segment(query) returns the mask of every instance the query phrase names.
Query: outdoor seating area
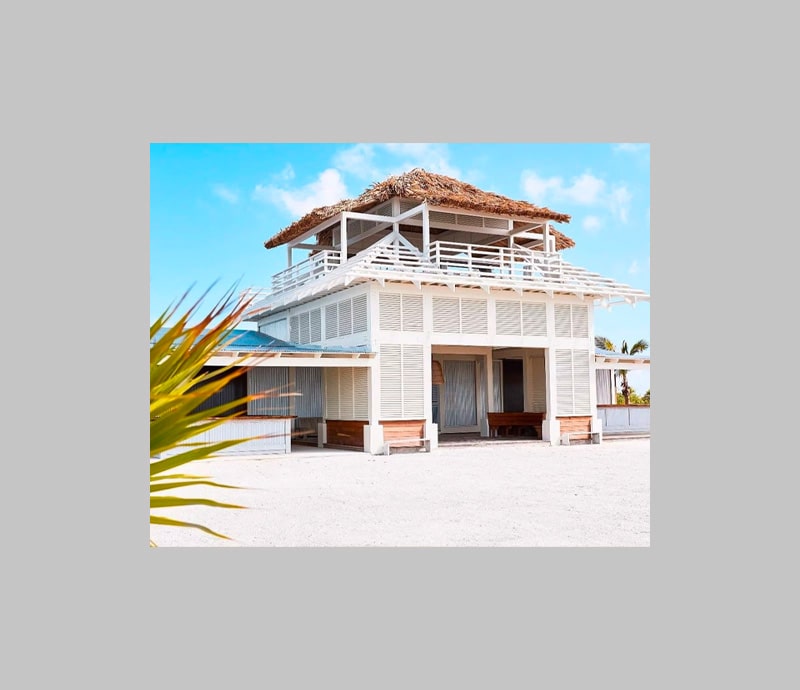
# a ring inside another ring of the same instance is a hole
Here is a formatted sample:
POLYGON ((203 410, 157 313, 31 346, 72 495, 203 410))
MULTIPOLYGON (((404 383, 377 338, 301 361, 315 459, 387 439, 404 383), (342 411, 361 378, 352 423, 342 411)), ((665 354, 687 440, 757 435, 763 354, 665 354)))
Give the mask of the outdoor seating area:
POLYGON ((539 439, 542 437, 542 429, 543 413, 539 412, 487 412, 490 437, 507 436, 527 436, 539 439))

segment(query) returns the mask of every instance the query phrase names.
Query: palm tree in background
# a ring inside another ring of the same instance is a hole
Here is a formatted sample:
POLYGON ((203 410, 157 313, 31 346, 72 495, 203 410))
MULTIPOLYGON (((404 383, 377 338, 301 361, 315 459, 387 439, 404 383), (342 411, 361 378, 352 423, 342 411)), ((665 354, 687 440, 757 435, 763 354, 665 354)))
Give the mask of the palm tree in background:
MULTIPOLYGON (((627 341, 623 340, 619 353, 634 355, 646 351, 649 347, 648 341, 644 339, 640 339, 629 348, 627 341)), ((626 405, 629 405, 630 393, 630 389, 627 378, 628 371, 623 369, 614 370, 614 390, 616 398, 617 382, 617 373, 622 377, 622 385, 621 389, 626 405)), ((610 351, 617 351, 614 344, 608 339, 603 336, 595 336, 596 347, 610 351)))

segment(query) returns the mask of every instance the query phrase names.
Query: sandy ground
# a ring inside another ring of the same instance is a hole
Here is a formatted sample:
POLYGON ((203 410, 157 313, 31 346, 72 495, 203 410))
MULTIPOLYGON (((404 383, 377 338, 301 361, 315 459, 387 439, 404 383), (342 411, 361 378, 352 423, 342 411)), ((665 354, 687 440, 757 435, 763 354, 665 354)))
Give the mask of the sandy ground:
POLYGON ((430 452, 402 452, 389 457, 326 449, 298 448, 291 455, 217 459, 194 463, 190 472, 211 476, 215 481, 247 488, 235 490, 206 487, 181 494, 203 496, 247 506, 245 510, 204 507, 181 507, 157 512, 177 519, 199 522, 232 538, 224 541, 195 529, 151 526, 150 537, 159 546, 640 546, 650 546, 650 439, 605 440, 602 444, 552 447, 540 441, 449 446, 430 452))

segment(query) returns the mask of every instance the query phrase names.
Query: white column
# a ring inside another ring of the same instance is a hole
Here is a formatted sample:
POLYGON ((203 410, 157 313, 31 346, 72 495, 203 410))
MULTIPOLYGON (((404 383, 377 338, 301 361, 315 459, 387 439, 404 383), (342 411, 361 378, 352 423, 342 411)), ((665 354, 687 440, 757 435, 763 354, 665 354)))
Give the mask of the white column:
POLYGON ((340 241, 341 259, 341 263, 345 263, 347 260, 347 213, 342 213, 340 225, 340 241))
MULTIPOLYGON (((433 329, 432 296, 423 292, 423 324, 424 340, 423 345, 424 371, 424 387, 425 435, 430 441, 431 452, 438 447, 438 424, 433 423, 432 418, 432 358, 431 335, 433 329)), ((427 217, 427 204, 424 212, 427 217)))
POLYGON ((378 354, 374 363, 369 372, 369 380, 368 423, 364 428, 364 448, 366 452, 376 455, 384 453, 383 440, 383 428, 380 424, 380 401, 381 397, 380 384, 380 359, 378 338, 379 330, 379 291, 376 285, 372 284, 368 293, 369 335, 370 348, 378 354))
POLYGON ((325 375, 325 370, 323 370, 322 382, 323 408, 323 421, 318 423, 318 447, 322 448, 327 442, 327 427, 326 422, 328 410, 327 409, 327 375, 325 375))
POLYGON ((493 393, 494 389, 493 378, 493 355, 491 351, 486 356, 486 378, 487 400, 487 412, 497 412, 494 408, 494 397, 493 393))
POLYGON ((544 441, 549 441, 551 446, 560 445, 560 421, 556 418, 557 410, 556 377, 556 360, 554 347, 549 347, 545 349, 545 377, 546 399, 546 413, 542 427, 542 437, 544 441))
POLYGON ((594 314, 593 303, 590 301, 587 306, 588 314, 588 329, 590 346, 589 350, 590 404, 590 409, 592 414, 591 425, 592 432, 600 432, 600 440, 602 443, 602 435, 603 425, 598 413, 597 402, 597 382, 594 351, 595 336, 594 331, 594 314))
POLYGON ((545 357, 545 375, 546 411, 542 426, 542 439, 550 442, 551 445, 560 445, 560 423, 557 418, 556 354, 555 341, 555 318, 554 301, 550 298, 546 304, 546 313, 548 344, 544 351, 545 357))
POLYGON ((430 238, 429 211, 428 210, 427 203, 422 203, 422 242, 423 244, 422 248, 423 254, 427 257, 429 252, 430 238))
POLYGON ((545 222, 544 226, 543 235, 543 251, 548 252, 550 251, 550 231, 549 222, 545 222))
POLYGON ((287 246, 287 266, 290 267, 292 266, 292 245, 290 244, 288 245, 287 246))

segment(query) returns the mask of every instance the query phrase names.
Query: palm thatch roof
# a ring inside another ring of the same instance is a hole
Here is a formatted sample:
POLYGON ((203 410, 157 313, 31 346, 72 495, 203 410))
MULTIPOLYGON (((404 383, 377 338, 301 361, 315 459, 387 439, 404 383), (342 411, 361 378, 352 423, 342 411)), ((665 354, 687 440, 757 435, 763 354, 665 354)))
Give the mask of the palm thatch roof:
MULTIPOLYGON (((344 211, 363 212, 382 202, 395 197, 410 199, 419 203, 426 201, 429 205, 468 210, 475 212, 535 220, 551 220, 557 222, 570 222, 570 216, 550 209, 481 190, 474 186, 447 176, 428 172, 419 167, 403 174, 390 177, 382 182, 375 183, 357 198, 344 200, 330 206, 318 207, 277 233, 263 244, 268 249, 284 244, 300 236, 324 221, 344 211)), ((574 247, 574 240, 553 229, 557 250, 574 247)))

